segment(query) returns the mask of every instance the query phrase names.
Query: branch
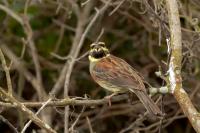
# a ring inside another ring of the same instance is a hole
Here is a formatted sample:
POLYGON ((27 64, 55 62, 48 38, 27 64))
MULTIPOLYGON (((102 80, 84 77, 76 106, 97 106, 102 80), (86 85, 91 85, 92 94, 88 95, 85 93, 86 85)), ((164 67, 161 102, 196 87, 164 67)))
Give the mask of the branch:
MULTIPOLYGON (((35 114, 36 115, 38 115, 45 107, 51 100, 51 98, 49 99, 44 103, 43 104, 40 108, 35 114)), ((21 132, 21 133, 25 133, 26 129, 29 127, 32 122, 32 120, 29 120, 25 125, 21 132)))
POLYGON ((43 87, 42 89, 42 85, 41 87, 38 81, 33 74, 29 72, 25 66, 23 61, 18 58, 7 46, 6 44, 0 44, 0 47, 5 55, 13 62, 13 64, 18 71, 24 75, 24 76, 27 80, 28 81, 30 82, 36 91, 38 95, 45 94, 44 89, 43 87))
POLYGON ((2 64, 2 66, 6 74, 6 78, 8 89, 8 94, 11 95, 12 95, 12 86, 10 74, 9 69, 7 66, 5 58, 1 49, 0 47, 0 57, 2 64))
POLYGON ((182 53, 182 47, 181 32, 180 19, 178 9, 177 1, 175 0, 166 0, 166 4, 168 12, 168 16, 170 29, 171 51, 171 56, 169 66, 169 76, 170 86, 172 93, 176 99, 183 111, 186 116, 187 116, 196 132, 200 133, 200 115, 195 108, 186 92, 185 91, 182 87, 181 69, 182 53))
MULTIPOLYGON (((95 100, 85 99, 70 98, 66 98, 64 99, 59 99, 55 101, 51 101, 46 104, 45 107, 53 106, 58 107, 64 107, 69 105, 76 106, 96 106, 106 104, 110 101, 107 99, 99 99, 95 100)), ((36 107, 38 108, 44 105, 47 102, 20 102, 25 106, 31 108, 36 108, 36 107)), ((128 96, 126 95, 118 95, 120 96, 116 96, 112 98, 112 102, 117 102, 128 99, 128 96)), ((3 106, 7 108, 14 108, 18 106, 15 105, 10 103, 0 102, 0 106, 3 106)))
POLYGON ((23 24, 23 21, 20 16, 11 10, 7 7, 3 5, 0 4, 0 9, 7 13, 9 15, 23 26, 24 22, 23 24))
MULTIPOLYGON (((41 83, 42 83, 41 73, 40 70, 40 66, 39 64, 37 52, 32 39, 32 30, 30 26, 26 16, 23 17, 25 18, 23 18, 13 11, 7 7, 3 5, 0 4, 0 10, 3 10, 5 12, 14 19, 18 22, 20 23, 23 28, 25 32, 27 37, 27 41, 29 42, 31 50, 31 55, 32 53, 34 63, 36 70, 36 74, 37 78, 35 78, 35 79, 37 83, 36 84, 38 85, 33 85, 34 87, 37 86, 36 89, 38 93, 40 99, 42 97, 47 97, 46 93, 43 88, 41 83)), ((31 74, 30 73, 28 77, 30 77, 31 74)), ((25 77, 27 77, 26 75, 25 77)), ((28 81, 30 81, 29 79, 28 81)))
MULTIPOLYGON (((44 88, 43 87, 43 85, 41 73, 40 62, 39 64, 38 54, 35 44, 33 40, 33 32, 31 27, 29 23, 28 17, 24 15, 23 18, 24 25, 23 26, 24 31, 26 35, 26 40, 28 44, 28 45, 30 48, 30 54, 32 57, 36 73, 36 77, 37 81, 41 87, 40 89, 44 88)), ((43 92, 38 94, 39 98, 39 99, 43 99, 47 98, 47 95, 45 91, 44 91, 45 89, 42 91, 43 92)))
POLYGON ((4 97, 5 97, 14 105, 25 114, 26 114, 26 116, 32 120, 35 124, 44 129, 49 133, 56 133, 56 131, 54 130, 47 124, 43 121, 38 118, 34 113, 21 103, 13 97, 7 93, 6 93, 2 87, 0 87, 0 94, 4 97))
MULTIPOLYGON (((77 32, 75 33, 77 33, 74 40, 73 45, 71 49, 70 54, 71 60, 68 60, 68 67, 67 72, 65 77, 64 90, 64 97, 68 97, 69 86, 70 78, 72 71, 80 50, 85 40, 86 36, 96 21, 99 16, 108 8, 108 4, 109 4, 111 0, 109 0, 100 10, 96 10, 96 14, 95 14, 83 33, 84 34, 79 34, 83 32, 79 29, 80 27, 83 31, 83 26, 85 25, 87 21, 86 21, 90 12, 90 10, 92 6, 92 2, 90 2, 87 4, 83 13, 83 16, 86 18, 82 18, 81 15, 78 22, 77 32), (81 36, 80 40, 79 40, 78 36, 81 36), (85 20, 82 20, 83 19, 85 20)), ((69 108, 67 105, 65 108, 65 132, 68 132, 68 126, 67 128, 68 122, 69 112, 69 108)))
POLYGON ((12 129, 14 133, 19 133, 15 127, 5 118, 1 115, 0 116, 0 121, 4 122, 5 123, 12 129))

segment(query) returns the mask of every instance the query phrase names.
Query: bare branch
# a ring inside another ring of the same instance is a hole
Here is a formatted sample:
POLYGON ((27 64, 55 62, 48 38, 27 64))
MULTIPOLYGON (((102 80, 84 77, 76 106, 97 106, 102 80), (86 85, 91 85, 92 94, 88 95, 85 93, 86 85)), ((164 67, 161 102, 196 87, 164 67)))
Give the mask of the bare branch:
MULTIPOLYGON (((64 107, 68 105, 77 106, 96 106, 106 104, 108 103, 108 99, 103 99, 93 100, 81 98, 77 99, 78 98, 67 98, 63 99, 58 99, 55 101, 51 101, 47 103, 45 107, 50 106, 60 107, 64 107)), ((43 106, 45 102, 20 102, 27 107, 32 108, 39 107, 43 106)), ((118 102, 123 100, 128 99, 127 95, 119 95, 121 96, 116 96, 112 98, 112 102, 118 102)), ((0 102, 0 106, 3 106, 9 108, 15 107, 17 106, 10 103, 6 102, 7 103, 3 102, 0 102)))
MULTIPOLYGON (((51 98, 49 99, 44 103, 43 104, 35 114, 37 116, 45 107, 52 99, 51 98)), ((29 120, 25 125, 21 132, 21 133, 25 133, 26 129, 29 127, 32 122, 32 120, 29 120)))
POLYGON ((6 64, 6 61, 1 49, 0 50, 0 57, 2 64, 2 66, 6 74, 6 77, 8 89, 8 94, 12 96, 12 92, 13 94, 12 89, 13 91, 12 86, 12 82, 11 81, 9 69, 6 64))
POLYGON ((74 128, 79 120, 82 114, 85 110, 85 106, 84 105, 80 113, 74 122, 69 129, 70 132, 74 132, 74 128))
POLYGON ((195 108, 186 92, 185 91, 182 87, 181 67, 182 55, 182 47, 181 32, 180 19, 178 9, 178 5, 176 0, 166 0, 166 2, 168 13, 169 22, 170 30, 171 50, 171 55, 169 67, 169 78, 171 90, 174 96, 181 107, 185 115, 187 116, 195 130, 196 130, 196 132, 200 133, 200 115, 195 108))
POLYGON ((6 45, 2 44, 1 43, 0 47, 4 53, 13 63, 13 64, 19 72, 21 72, 24 76, 32 85, 37 92, 39 96, 40 95, 45 94, 44 89, 45 88, 42 88, 38 82, 38 81, 27 69, 24 65, 24 63, 17 57, 16 56, 6 45))
POLYGON ((86 118, 88 125, 90 133, 94 133, 92 127, 91 123, 88 117, 86 117, 86 118))
MULTIPOLYGON (((33 40, 33 32, 31 27, 29 23, 28 17, 24 15, 23 17, 24 25, 23 27, 26 34, 26 40, 28 43, 29 48, 30 46, 30 51, 32 52, 30 52, 33 59, 33 61, 35 68, 36 74, 36 78, 39 84, 39 86, 44 86, 42 85, 43 83, 42 81, 41 70, 39 62, 37 50, 35 46, 35 44, 33 40)), ((44 99, 47 95, 45 92, 44 90, 42 94, 38 94, 40 99, 44 99)))
MULTIPOLYGON (((74 42, 70 52, 70 57, 72 57, 71 60, 68 60, 68 69, 65 77, 64 92, 64 97, 68 97, 69 87, 70 78, 73 68, 74 65, 76 60, 75 60, 78 56, 80 50, 89 31, 92 27, 96 21, 99 16, 107 9, 108 5, 108 2, 109 4, 111 0, 109 0, 100 10, 96 10, 96 13, 86 28, 82 35, 79 33, 83 33, 79 31, 83 30, 83 26, 85 25, 86 19, 87 18, 89 13, 92 6, 92 2, 90 2, 87 4, 85 8, 85 12, 83 12, 83 15, 85 20, 80 19, 79 22, 77 29, 77 30, 74 42), (79 40, 78 36, 81 36, 80 42, 79 40)), ((68 131, 68 122, 69 110, 69 106, 65 107, 65 133, 69 132, 68 131)))
POLYGON ((20 110, 29 118, 36 124, 40 127, 46 130, 47 132, 52 133, 56 133, 56 131, 54 130, 47 124, 38 118, 34 113, 21 103, 13 97, 7 93, 6 93, 2 87, 0 87, 0 93, 5 97, 14 105, 20 110))
POLYGON ((0 116, 0 120, 7 124, 15 133, 18 133, 17 129, 5 118, 1 115, 0 116))
POLYGON ((0 4, 0 9, 7 13, 9 15, 13 18, 23 26, 23 21, 21 17, 17 14, 5 6, 0 4))

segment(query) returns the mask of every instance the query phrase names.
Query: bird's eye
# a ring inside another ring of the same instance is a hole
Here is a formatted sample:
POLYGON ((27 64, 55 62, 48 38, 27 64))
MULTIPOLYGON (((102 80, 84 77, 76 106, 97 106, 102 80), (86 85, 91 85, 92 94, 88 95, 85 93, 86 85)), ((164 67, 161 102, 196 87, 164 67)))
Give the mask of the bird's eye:
POLYGON ((100 45, 101 47, 105 47, 105 45, 101 44, 100 45))

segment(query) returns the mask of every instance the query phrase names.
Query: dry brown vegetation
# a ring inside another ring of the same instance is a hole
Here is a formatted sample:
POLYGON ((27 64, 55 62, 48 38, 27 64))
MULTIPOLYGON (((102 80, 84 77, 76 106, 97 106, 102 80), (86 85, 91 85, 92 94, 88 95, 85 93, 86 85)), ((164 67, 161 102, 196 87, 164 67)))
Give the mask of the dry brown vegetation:
POLYGON ((159 132, 166 133, 187 133, 200 132, 200 115, 197 111, 200 107, 200 81, 200 25, 199 21, 200 17, 200 0, 25 0, 0 0, 0 54, 1 65, 0 78, 0 113, 0 131, 5 133, 10 132, 46 132, 95 133, 155 133, 159 132), (112 106, 108 106, 108 101, 103 97, 109 94, 92 80, 88 70, 89 64, 87 57, 88 50, 91 43, 98 40, 105 42, 110 49, 111 53, 126 60, 128 62, 141 73, 150 86, 157 88, 164 87, 170 89, 167 93, 154 95, 153 98, 166 114, 162 120, 148 114, 143 106, 134 95, 132 99, 126 94, 115 96, 112 100, 112 106))

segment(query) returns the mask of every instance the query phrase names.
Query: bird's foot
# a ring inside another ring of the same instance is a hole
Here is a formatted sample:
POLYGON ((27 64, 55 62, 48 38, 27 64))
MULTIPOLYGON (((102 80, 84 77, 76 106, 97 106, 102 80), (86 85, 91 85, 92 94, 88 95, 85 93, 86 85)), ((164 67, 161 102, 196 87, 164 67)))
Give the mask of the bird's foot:
POLYGON ((111 101, 112 97, 116 95, 116 93, 112 93, 111 95, 103 97, 108 100, 109 107, 111 107, 111 101))

